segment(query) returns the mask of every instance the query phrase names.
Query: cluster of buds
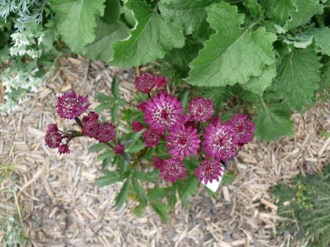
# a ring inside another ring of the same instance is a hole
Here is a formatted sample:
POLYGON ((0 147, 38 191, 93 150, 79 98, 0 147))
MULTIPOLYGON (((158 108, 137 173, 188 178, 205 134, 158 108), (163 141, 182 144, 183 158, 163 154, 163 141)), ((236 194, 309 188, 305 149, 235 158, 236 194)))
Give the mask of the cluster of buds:
MULTIPOLYGON (((57 112, 61 118, 68 119, 74 119, 77 123, 82 131, 70 130, 66 132, 59 130, 56 124, 50 124, 48 127, 47 132, 45 136, 45 142, 48 147, 53 148, 58 148, 59 154, 71 153, 68 145, 71 140, 76 137, 82 136, 86 136, 94 138, 100 142, 105 143, 115 139, 116 135, 116 130, 114 125, 108 122, 100 123, 98 114, 92 111, 90 111, 87 115, 83 116, 82 120, 78 117, 82 114, 85 113, 90 105, 88 101, 87 96, 81 96, 76 94, 76 92, 68 92, 58 97, 57 107, 57 112)), ((117 148, 117 153, 123 153, 119 151, 117 146, 122 146, 118 143, 114 148, 115 151, 117 148)))
POLYGON ((165 140, 166 145, 170 158, 163 160, 154 156, 154 167, 160 170, 160 176, 167 181, 174 182, 181 178, 186 178, 186 169, 183 163, 184 157, 191 157, 200 160, 200 165, 195 170, 195 174, 201 182, 206 184, 214 180, 219 181, 223 173, 224 169, 223 164, 237 154, 238 149, 253 139, 255 124, 244 114, 239 114, 234 116, 226 122, 222 122, 219 116, 214 116, 214 108, 213 103, 210 99, 199 97, 194 98, 188 103, 188 107, 186 115, 179 99, 163 90, 154 90, 154 95, 150 95, 156 84, 158 88, 166 85, 167 80, 166 78, 145 73, 135 79, 136 89, 141 92, 149 95, 150 99, 139 103, 136 108, 144 114, 144 123, 135 121, 131 124, 134 132, 143 131, 142 137, 146 147, 155 147, 159 144, 161 140, 165 140), (159 86, 159 81, 163 82, 159 86))

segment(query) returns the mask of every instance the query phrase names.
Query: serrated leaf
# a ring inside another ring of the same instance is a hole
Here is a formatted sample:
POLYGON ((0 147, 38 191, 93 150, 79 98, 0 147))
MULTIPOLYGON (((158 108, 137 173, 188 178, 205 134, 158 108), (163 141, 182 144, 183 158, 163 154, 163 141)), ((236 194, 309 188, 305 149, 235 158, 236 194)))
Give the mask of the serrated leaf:
POLYGON ((206 7, 210 5, 215 2, 212 0, 197 1, 185 0, 161 0, 158 5, 161 13, 164 18, 170 21, 177 26, 183 27, 186 35, 192 34, 194 31, 199 30, 206 18, 206 7))
POLYGON ((109 62, 113 57, 113 49, 112 44, 117 41, 122 40, 129 36, 129 30, 127 26, 123 23, 119 22, 112 24, 108 24, 99 19, 97 21, 97 26, 95 29, 95 39, 91 42, 85 46, 85 50, 84 54, 89 57, 95 60, 101 60, 105 62, 109 62))
POLYGON ((105 102, 110 101, 111 103, 114 99, 114 97, 109 95, 106 95, 102 93, 97 93, 96 95, 96 99, 100 101, 101 102, 105 102))
POLYGON ((257 19, 261 17, 264 11, 262 8, 262 7, 258 2, 257 0, 244 0, 243 3, 243 4, 250 12, 255 19, 257 19))
POLYGON ((102 186, 106 186, 117 182, 121 181, 123 177, 122 176, 119 172, 108 172, 106 176, 103 176, 96 179, 95 182, 96 185, 102 187, 102 186))
POLYGON ((112 122, 117 123, 118 121, 118 116, 119 104, 116 104, 112 107, 111 112, 111 118, 112 122))
POLYGON ((265 89, 271 85, 274 78, 275 78, 276 74, 276 66, 274 63, 273 65, 267 66, 265 68, 262 73, 259 77, 251 77, 249 81, 245 84, 244 83, 243 88, 259 95, 260 96, 262 96, 265 89))
POLYGON ((88 151, 91 152, 98 152, 102 150, 110 148, 105 144, 103 143, 98 143, 96 144, 95 144, 88 148, 88 151))
POLYGON ((144 190, 139 183, 136 178, 132 177, 132 182, 133 188, 135 191, 140 202, 141 203, 145 205, 147 204, 147 197, 144 190))
POLYGON ((119 97, 119 82, 117 78, 118 77, 114 77, 112 82, 111 89, 112 95, 117 98, 119 97))
POLYGON ((107 159, 112 159, 114 157, 114 153, 113 150, 108 150, 110 151, 107 151, 103 153, 96 158, 96 161, 99 161, 107 159))
POLYGON ((140 180, 148 182, 155 183, 157 182, 157 179, 159 175, 159 170, 155 170, 151 172, 141 172, 133 170, 133 176, 139 179, 140 180))
POLYGON ((270 108, 263 103, 261 107, 258 108, 258 115, 256 119, 255 118, 256 128, 255 135, 259 138, 264 140, 269 141, 276 139, 283 136, 291 136, 294 134, 293 129, 293 123, 290 119, 290 117, 285 114, 277 109, 270 108))
POLYGON ((314 93, 318 87, 318 83, 320 79, 319 72, 321 65, 317 56, 314 50, 310 47, 305 49, 294 49, 287 55, 283 58, 279 66, 278 71, 278 75, 275 80, 276 82, 276 88, 285 98, 289 104, 297 110, 302 111, 304 107, 310 105, 313 101, 314 93))
POLYGON ((103 103, 98 105, 95 109, 95 112, 99 113, 105 110, 109 110, 113 108, 114 104, 113 102, 106 102, 108 103, 103 103))
POLYGON ((182 202, 185 203, 196 193, 199 185, 199 181, 197 177, 193 175, 191 177, 187 179, 187 180, 184 184, 184 189, 182 190, 182 194, 180 195, 181 199, 182 202))
POLYGON ((321 50, 322 54, 326 54, 326 55, 330 56, 330 28, 326 27, 322 27, 324 28, 315 28, 309 32, 314 38, 316 46, 321 50))
POLYGON ((271 0, 261 0, 260 2, 262 6, 266 9, 266 15, 271 18, 277 21, 279 25, 284 25, 288 19, 290 15, 290 14, 295 8, 293 4, 293 0, 275 0, 277 1, 271 0))
POLYGON ((289 30, 294 28, 305 24, 310 21, 310 20, 313 16, 318 14, 322 14, 323 10, 323 6, 321 5, 320 4, 319 0, 293 0, 294 10, 290 12, 290 17, 286 23, 284 27, 285 28, 289 30))
POLYGON ((137 66, 151 62, 159 58, 163 58, 167 52, 174 48, 181 48, 184 44, 184 36, 181 28, 176 27, 169 23, 166 23, 163 18, 154 11, 149 10, 148 6, 142 1, 128 0, 125 6, 134 11, 134 17, 136 18, 137 22, 135 26, 131 31, 129 38, 122 41, 115 42, 113 45, 114 53, 113 59, 110 63, 116 66, 125 67, 137 66))
POLYGON ((51 2, 52 10, 56 13, 57 23, 57 28, 63 39, 73 51, 78 52, 82 52, 85 50, 84 46, 89 43, 93 41, 95 37, 94 30, 96 26, 96 18, 103 15, 104 9, 105 8, 104 3, 105 0, 95 0, 91 1, 87 0, 52 0, 51 2))
POLYGON ((276 36, 272 33, 266 32, 265 28, 260 28, 255 31, 245 30, 240 27, 244 20, 244 15, 238 13, 237 8, 227 3, 222 2, 219 4, 215 4, 207 9, 208 15, 207 20, 212 28, 218 32, 212 35, 209 40, 205 42, 204 47, 199 53, 198 57, 191 62, 189 76, 187 79, 188 83, 197 86, 220 86, 233 85, 237 83, 244 84, 248 82, 251 77, 256 77, 260 76, 267 65, 271 65, 275 63, 275 55, 272 44, 276 40, 276 36))
POLYGON ((126 201, 128 197, 129 187, 130 183, 129 182, 130 178, 129 177, 123 185, 120 191, 116 197, 116 202, 115 207, 118 209, 122 208, 122 207, 126 201))

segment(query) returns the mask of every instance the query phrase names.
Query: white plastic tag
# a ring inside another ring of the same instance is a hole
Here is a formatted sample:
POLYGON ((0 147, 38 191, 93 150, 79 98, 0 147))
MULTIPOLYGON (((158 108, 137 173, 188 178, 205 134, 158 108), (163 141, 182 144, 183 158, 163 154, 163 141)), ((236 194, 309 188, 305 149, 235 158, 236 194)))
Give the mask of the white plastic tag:
POLYGON ((215 179, 214 178, 212 182, 208 182, 206 185, 204 182, 203 180, 202 183, 203 184, 212 191, 215 192, 216 192, 219 187, 222 180, 222 175, 220 178, 219 176, 219 181, 218 181, 215 179))

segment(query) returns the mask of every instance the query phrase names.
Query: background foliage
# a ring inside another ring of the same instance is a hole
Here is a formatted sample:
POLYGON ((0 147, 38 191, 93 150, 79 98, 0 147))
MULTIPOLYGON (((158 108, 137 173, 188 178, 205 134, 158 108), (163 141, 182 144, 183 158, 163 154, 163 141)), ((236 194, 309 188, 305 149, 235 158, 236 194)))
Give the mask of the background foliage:
POLYGON ((70 0, 60 1, 50 0, 51 8, 55 13, 56 27, 65 42, 73 51, 91 58, 102 60, 112 65, 122 67, 138 66, 157 61, 162 65, 160 71, 168 64, 172 68, 170 76, 185 81, 191 85, 201 87, 208 97, 223 102, 234 96, 238 96, 245 105, 247 110, 254 116, 257 124, 257 136, 266 140, 271 140, 284 135, 293 135, 291 116, 292 111, 304 112, 315 100, 315 95, 329 86, 329 58, 330 52, 329 1, 307 0, 287 0, 283 1, 257 0, 226 1, 214 0, 193 1, 187 0, 164 0, 154 1, 132 0, 96 0, 92 2, 81 0, 70 0))

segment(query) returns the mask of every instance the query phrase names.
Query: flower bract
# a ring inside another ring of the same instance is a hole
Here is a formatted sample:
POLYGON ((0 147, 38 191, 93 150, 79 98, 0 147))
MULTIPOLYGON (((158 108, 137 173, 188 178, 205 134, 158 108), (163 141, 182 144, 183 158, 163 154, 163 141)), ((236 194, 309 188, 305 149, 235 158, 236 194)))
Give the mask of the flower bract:
POLYGON ((90 104, 87 99, 88 97, 89 96, 85 96, 77 95, 76 92, 67 92, 63 94, 64 95, 58 97, 57 110, 57 111, 61 118, 73 119, 77 117, 87 110, 87 109, 90 105, 90 104))

